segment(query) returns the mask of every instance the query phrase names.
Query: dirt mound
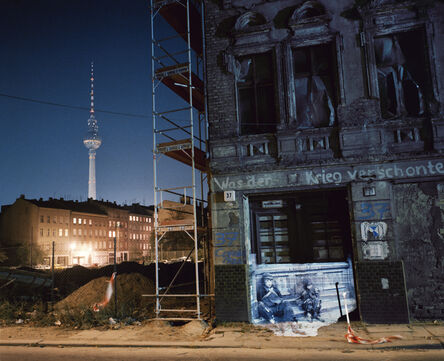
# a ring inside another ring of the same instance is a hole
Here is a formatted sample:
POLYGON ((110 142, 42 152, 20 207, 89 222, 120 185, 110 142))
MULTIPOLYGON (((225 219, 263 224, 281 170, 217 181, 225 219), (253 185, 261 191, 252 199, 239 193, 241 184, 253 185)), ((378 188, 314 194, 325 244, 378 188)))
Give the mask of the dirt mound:
MULTIPOLYGON (((117 303, 119 308, 137 307, 144 303, 145 298, 141 294, 151 294, 155 293, 155 287, 153 282, 148 278, 138 273, 133 273, 129 274, 117 275, 117 303)), ((60 310, 67 309, 92 307, 95 303, 99 303, 103 301, 109 281, 109 277, 101 277, 93 280, 81 287, 59 302, 55 305, 55 309, 60 310)), ((107 307, 113 307, 114 303, 114 293, 113 295, 107 307)))
POLYGON ((191 336, 201 336, 205 330, 207 326, 203 321, 199 321, 198 320, 194 321, 191 321, 182 326, 181 327, 181 331, 185 334, 191 336))

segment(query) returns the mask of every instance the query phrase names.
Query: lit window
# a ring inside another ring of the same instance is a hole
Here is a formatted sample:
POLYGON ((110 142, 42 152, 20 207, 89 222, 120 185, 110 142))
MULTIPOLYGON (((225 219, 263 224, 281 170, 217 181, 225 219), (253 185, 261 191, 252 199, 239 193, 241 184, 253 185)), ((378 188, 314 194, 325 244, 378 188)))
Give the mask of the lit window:
POLYGON ((89 220, 89 224, 91 227, 92 223, 92 220, 90 218, 89 220))
POLYGON ((111 239, 112 235, 112 231, 109 231, 109 236, 111 239))
POLYGON ((117 221, 117 227, 120 227, 120 223, 121 222, 117 221))
POLYGON ((151 223, 151 218, 149 218, 149 223, 151 223))
POLYGON ((81 224, 82 223, 82 219, 80 217, 78 220, 79 224, 81 224))
POLYGON ((86 221, 88 220, 84 219, 83 222, 83 224, 86 224, 86 221))
POLYGON ((73 224, 76 224, 77 222, 77 218, 74 217, 73 220, 73 224))
POLYGON ((59 230, 59 237, 62 237, 63 235, 63 230, 61 227, 59 230))
POLYGON ((116 232, 114 230, 112 233, 113 237, 116 237, 116 232))
POLYGON ((68 237, 68 229, 65 229, 65 237, 68 237))

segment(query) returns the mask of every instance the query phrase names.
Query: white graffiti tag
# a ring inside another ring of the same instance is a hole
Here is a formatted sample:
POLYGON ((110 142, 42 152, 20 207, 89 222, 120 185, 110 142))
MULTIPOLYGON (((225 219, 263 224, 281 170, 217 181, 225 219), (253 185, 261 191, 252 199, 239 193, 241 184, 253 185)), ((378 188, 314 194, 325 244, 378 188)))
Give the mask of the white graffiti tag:
POLYGON ((373 235, 374 239, 382 240, 385 236, 387 232, 387 224, 384 222, 364 222, 362 223, 361 224, 361 236, 363 241, 367 241, 368 239, 368 233, 371 233, 373 235))

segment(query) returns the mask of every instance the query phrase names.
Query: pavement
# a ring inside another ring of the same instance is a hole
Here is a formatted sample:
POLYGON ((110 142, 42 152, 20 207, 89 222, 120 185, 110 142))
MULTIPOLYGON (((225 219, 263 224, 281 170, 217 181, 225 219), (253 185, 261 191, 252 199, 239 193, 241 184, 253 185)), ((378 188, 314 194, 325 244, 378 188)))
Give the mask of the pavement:
POLYGON ((276 336, 272 329, 240 323, 224 324, 212 328, 207 326, 204 322, 196 321, 180 326, 173 326, 165 321, 150 321, 139 325, 115 325, 108 328, 100 328, 84 330, 69 329, 62 326, 38 327, 23 325, 0 326, 0 346, 70 347, 119 347, 152 348, 174 347, 179 348, 242 348, 265 349, 300 349, 339 350, 343 352, 350 352, 360 349, 372 350, 376 349, 393 350, 411 349, 416 350, 443 350, 444 356, 444 326, 443 322, 385 325, 370 325, 359 322, 352 323, 352 327, 358 337, 369 339, 376 339, 399 334, 403 338, 387 343, 373 345, 348 343, 345 337, 348 325, 344 322, 339 322, 319 329, 317 336, 308 337, 276 336))

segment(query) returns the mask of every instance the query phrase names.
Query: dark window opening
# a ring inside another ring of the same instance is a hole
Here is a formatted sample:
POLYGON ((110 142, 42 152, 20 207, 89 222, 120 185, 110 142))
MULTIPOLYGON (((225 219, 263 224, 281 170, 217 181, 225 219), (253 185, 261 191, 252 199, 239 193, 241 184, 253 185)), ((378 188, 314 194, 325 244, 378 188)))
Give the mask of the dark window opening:
POLYGON ((335 119, 335 110, 337 103, 337 83, 336 64, 334 54, 334 49, 331 43, 316 46, 299 48, 294 48, 292 52, 293 56, 294 85, 295 91, 296 114, 298 126, 304 128, 333 126, 335 119))
POLYGON ((243 57, 238 59, 240 66, 240 73, 237 83, 238 90, 239 112, 242 134, 258 134, 262 133, 275 132, 276 128, 276 115, 274 73, 273 58, 271 53, 262 53, 243 57))
POLYGON ((425 107, 426 103, 427 93, 426 89, 428 82, 429 75, 425 55, 425 36, 421 29, 412 31, 375 38, 375 50, 376 62, 378 73, 378 82, 380 97, 381 110, 383 118, 392 118, 407 115, 415 117, 424 115, 426 111, 425 107))
POLYGON ((345 190, 335 190, 333 191, 321 191, 280 196, 255 197, 251 199, 252 251, 257 257, 257 262, 262 264, 324 262, 345 261, 347 257, 351 255, 350 223, 345 190))

